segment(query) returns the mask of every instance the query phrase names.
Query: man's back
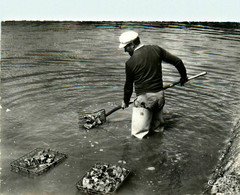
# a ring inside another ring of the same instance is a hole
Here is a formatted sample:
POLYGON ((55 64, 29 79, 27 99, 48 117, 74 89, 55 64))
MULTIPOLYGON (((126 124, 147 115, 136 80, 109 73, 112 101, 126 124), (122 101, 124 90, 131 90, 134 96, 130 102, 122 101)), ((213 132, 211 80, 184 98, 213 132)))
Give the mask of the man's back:
POLYGON ((137 94, 138 95, 143 94, 149 92, 156 92, 162 89, 162 68, 161 64, 164 52, 160 47, 152 45, 146 45, 134 51, 134 53, 131 57, 126 63, 126 72, 128 76, 132 77, 132 79, 134 79, 135 86, 135 90, 137 94))

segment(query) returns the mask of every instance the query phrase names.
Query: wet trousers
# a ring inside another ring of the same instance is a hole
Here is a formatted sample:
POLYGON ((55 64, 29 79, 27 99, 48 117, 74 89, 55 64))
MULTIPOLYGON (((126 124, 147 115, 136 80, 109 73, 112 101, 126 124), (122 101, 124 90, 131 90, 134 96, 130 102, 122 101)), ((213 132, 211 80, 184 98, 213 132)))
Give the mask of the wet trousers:
POLYGON ((141 139, 151 131, 153 131, 157 128, 164 122, 163 117, 163 108, 165 103, 164 92, 163 90, 155 93, 147 93, 142 95, 136 96, 138 97, 134 100, 134 104, 132 116, 131 134, 136 137, 140 139, 141 139))

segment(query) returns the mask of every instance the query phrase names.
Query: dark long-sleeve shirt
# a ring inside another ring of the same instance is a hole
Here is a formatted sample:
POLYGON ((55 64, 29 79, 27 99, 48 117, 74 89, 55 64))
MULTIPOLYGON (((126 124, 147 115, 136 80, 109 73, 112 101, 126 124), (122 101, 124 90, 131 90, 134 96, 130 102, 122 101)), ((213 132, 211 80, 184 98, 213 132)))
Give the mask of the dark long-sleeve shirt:
POLYGON ((169 63, 175 66, 180 74, 181 78, 186 78, 186 70, 182 60, 156 45, 146 45, 134 51, 134 53, 131 57, 126 63, 125 67, 126 77, 126 81, 124 87, 124 101, 127 105, 132 95, 133 89, 133 83, 135 86, 135 91, 137 95, 144 94, 150 92, 156 92, 160 91, 163 87, 162 74, 162 61, 169 63))

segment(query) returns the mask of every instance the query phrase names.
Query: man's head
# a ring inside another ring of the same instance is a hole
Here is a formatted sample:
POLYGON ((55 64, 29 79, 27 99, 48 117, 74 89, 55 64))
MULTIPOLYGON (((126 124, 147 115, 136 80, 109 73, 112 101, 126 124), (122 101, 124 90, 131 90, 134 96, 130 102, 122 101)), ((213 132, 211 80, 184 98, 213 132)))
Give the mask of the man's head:
POLYGON ((130 56, 132 56, 134 52, 134 50, 140 43, 140 39, 138 35, 139 34, 134 31, 129 31, 122 33, 120 37, 119 38, 120 43, 119 48, 124 48, 125 52, 128 52, 130 56))

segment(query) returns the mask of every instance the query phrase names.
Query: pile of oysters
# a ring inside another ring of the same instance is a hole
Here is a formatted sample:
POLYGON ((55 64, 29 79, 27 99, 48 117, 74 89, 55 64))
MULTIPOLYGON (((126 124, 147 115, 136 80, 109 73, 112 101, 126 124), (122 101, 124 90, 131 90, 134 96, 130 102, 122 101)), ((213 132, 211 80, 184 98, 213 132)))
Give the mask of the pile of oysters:
POLYGON ((55 158, 55 154, 54 153, 49 150, 51 149, 44 150, 44 149, 38 152, 38 153, 31 157, 25 158, 19 163, 20 166, 28 168, 34 168, 43 166, 47 165, 46 166, 53 162, 55 158))
POLYGON ((115 191, 128 175, 130 171, 117 165, 113 165, 103 164, 97 163, 94 167, 90 169, 82 179, 80 183, 76 186, 85 192, 90 193, 107 194, 115 191))
POLYGON ((88 114, 87 113, 84 117, 86 123, 83 125, 85 129, 90 129, 100 125, 104 123, 106 119, 105 120, 105 116, 104 114, 106 113, 101 112, 97 112, 99 113, 88 114))

